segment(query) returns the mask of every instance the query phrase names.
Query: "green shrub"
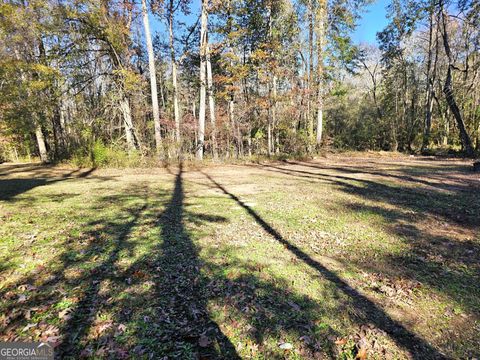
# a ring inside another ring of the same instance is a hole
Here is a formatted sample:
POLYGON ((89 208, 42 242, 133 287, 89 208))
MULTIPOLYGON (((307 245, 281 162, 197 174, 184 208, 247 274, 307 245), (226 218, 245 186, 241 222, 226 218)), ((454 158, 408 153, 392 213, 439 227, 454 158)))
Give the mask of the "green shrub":
POLYGON ((114 146, 107 146, 100 141, 96 141, 93 145, 90 150, 83 148, 79 148, 72 154, 70 162, 73 166, 80 167, 105 167, 117 168, 140 167, 158 166, 158 159, 143 156, 141 152, 136 150, 128 151, 122 148, 114 146))
POLYGON ((108 164, 109 158, 109 148, 104 145, 101 141, 96 141, 93 146, 92 153, 93 165, 96 166, 104 166, 108 164))

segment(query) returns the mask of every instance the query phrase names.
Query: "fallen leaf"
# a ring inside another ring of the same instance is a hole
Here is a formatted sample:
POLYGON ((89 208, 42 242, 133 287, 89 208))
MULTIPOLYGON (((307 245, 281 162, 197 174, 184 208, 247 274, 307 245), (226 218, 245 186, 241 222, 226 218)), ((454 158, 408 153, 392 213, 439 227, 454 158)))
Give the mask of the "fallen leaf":
POLYGON ((21 291, 33 291, 37 289, 36 287, 30 284, 23 284, 18 287, 18 289, 21 291))
POLYGON ((345 345, 347 343, 347 339, 343 338, 341 339, 337 339, 335 342, 336 345, 345 345))
POLYGON ((139 278, 143 278, 147 277, 147 274, 144 272, 140 270, 138 270, 133 273, 133 275, 134 277, 139 278))
POLYGON ((63 320, 69 320, 71 317, 71 313, 70 315, 71 310, 70 307, 59 312, 58 317, 63 320))
POLYGON ((4 294, 4 298, 8 300, 9 300, 13 299, 16 295, 16 293, 12 291, 8 291, 4 294))
POLYGON ((110 321, 108 321, 104 323, 99 325, 98 328, 98 330, 100 334, 107 330, 108 328, 109 330, 112 326, 112 322, 110 321))
POLYGON ((26 310, 25 312, 24 310, 24 315, 25 319, 30 320, 31 318, 31 310, 26 310))
POLYGON ((51 337, 47 337, 46 342, 50 344, 54 347, 56 347, 61 343, 62 337, 60 336, 49 336, 51 337))
POLYGON ((357 354, 356 359, 365 360, 367 359, 367 351, 365 347, 364 347, 360 348, 360 349, 357 354))

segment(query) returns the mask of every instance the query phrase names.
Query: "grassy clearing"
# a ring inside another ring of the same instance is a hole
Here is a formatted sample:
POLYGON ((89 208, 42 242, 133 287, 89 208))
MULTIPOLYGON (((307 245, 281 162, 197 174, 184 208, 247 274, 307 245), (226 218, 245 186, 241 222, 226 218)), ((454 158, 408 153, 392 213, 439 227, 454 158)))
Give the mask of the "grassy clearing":
POLYGON ((479 357, 480 309, 480 182, 463 161, 378 157, 361 158, 336 156, 315 161, 196 169, 138 170, 76 170, 25 165, 0 165, 0 340, 47 340, 57 344, 57 353, 64 358, 243 358, 263 359, 338 358, 462 358, 479 357))

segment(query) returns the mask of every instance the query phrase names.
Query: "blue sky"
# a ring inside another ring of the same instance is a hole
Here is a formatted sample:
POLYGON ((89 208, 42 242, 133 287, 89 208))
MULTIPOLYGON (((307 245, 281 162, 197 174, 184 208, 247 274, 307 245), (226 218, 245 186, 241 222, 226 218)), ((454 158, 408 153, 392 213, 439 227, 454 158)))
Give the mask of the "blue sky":
POLYGON ((369 6, 363 16, 359 23, 358 27, 353 35, 354 42, 359 43, 361 42, 376 43, 376 33, 384 28, 387 24, 386 11, 386 7, 390 0, 378 0, 369 6))

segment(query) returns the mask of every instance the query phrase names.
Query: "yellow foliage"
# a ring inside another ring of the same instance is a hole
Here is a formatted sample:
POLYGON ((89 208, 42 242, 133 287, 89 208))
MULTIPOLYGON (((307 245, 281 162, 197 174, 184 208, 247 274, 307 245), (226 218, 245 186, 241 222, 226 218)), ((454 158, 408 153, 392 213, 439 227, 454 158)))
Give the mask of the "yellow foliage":
POLYGON ((141 85, 142 81, 141 75, 127 69, 121 69, 117 70, 114 70, 114 74, 118 76, 121 80, 124 91, 129 92, 136 90, 141 85))

